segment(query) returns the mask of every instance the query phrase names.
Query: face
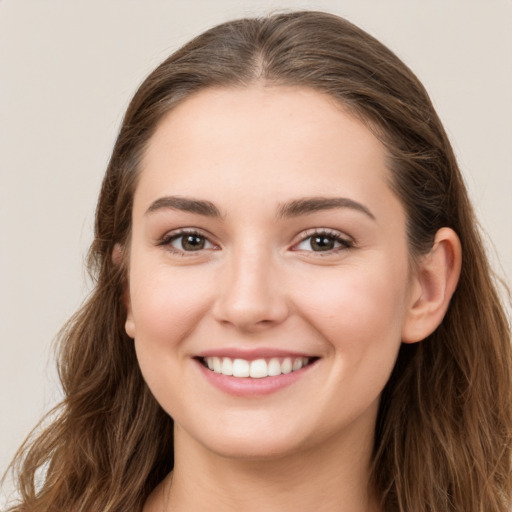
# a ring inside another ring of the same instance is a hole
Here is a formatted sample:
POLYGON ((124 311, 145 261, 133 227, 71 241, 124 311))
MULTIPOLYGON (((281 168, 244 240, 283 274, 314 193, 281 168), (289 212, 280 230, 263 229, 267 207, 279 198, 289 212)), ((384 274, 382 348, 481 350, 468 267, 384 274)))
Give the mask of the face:
POLYGON ((324 443, 367 435, 374 429, 380 394, 394 365, 411 301, 412 285, 403 208, 389 186, 385 149, 363 124, 346 113, 336 102, 318 92, 299 88, 254 86, 241 89, 210 89, 189 98, 164 118, 151 140, 144 159, 134 199, 132 235, 129 250, 129 283, 126 330, 134 340, 141 370, 155 398, 174 419, 177 435, 193 440, 206 449, 230 457, 270 457, 317 447, 324 443))

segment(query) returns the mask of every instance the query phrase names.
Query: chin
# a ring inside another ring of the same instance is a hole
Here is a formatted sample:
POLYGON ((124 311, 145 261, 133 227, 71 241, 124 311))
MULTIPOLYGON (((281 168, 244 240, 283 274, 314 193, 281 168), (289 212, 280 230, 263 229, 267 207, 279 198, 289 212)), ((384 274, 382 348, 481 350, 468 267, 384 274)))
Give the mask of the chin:
POLYGON ((300 444, 294 443, 289 439, 265 439, 261 437, 256 439, 248 439, 242 436, 241 438, 230 439, 228 442, 220 442, 211 447, 211 451, 222 457, 235 460, 262 461, 280 459, 294 454, 300 451, 300 444))
MULTIPOLYGON (((299 428, 288 428, 273 421, 271 425, 264 426, 255 422, 250 425, 237 425, 237 427, 226 428, 223 424, 219 430, 213 428, 190 435, 195 441, 212 453, 225 458, 240 460, 252 460, 259 461, 277 459, 291 455, 304 449, 309 443, 300 432, 299 428)), ((178 427, 177 430, 178 442, 190 436, 178 427)))

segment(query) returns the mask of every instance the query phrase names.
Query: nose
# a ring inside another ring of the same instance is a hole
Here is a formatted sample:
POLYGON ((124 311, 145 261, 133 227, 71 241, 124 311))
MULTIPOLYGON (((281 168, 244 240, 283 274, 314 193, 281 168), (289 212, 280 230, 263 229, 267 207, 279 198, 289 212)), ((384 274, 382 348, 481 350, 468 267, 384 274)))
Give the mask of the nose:
POLYGON ((277 264, 273 261, 272 257, 263 250, 253 249, 232 254, 219 276, 220 287, 213 308, 214 319, 223 324, 230 325, 246 332, 257 332, 282 323, 289 314, 289 307, 286 296, 286 290, 277 264))

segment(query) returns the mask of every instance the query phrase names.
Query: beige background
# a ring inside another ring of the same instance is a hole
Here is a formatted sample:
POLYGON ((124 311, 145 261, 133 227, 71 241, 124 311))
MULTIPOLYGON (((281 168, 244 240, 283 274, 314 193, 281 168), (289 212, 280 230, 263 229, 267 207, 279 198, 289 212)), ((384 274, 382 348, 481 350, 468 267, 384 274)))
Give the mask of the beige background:
POLYGON ((59 398, 50 344, 65 320, 75 311, 89 288, 82 262, 91 239, 95 199, 123 111, 141 79, 173 50, 199 32, 219 22, 239 16, 257 14, 283 8, 312 8, 341 14, 382 40, 410 65, 427 87, 452 139, 483 226, 494 243, 502 267, 497 270, 512 280, 512 0, 454 0, 446 1, 380 0, 338 1, 152 0, 60 0, 0 0, 0 473, 34 422, 59 398))

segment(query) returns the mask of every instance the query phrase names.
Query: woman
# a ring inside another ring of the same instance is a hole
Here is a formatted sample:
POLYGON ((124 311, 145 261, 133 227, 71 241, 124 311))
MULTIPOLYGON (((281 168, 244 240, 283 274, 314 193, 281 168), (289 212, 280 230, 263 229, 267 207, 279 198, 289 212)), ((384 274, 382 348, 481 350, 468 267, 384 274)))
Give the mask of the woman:
POLYGON ((62 337, 60 371, 66 397, 52 423, 19 453, 21 504, 12 511, 127 510, 199 510, 502 511, 508 510, 511 499, 511 367, 510 335, 451 146, 424 89, 409 69, 375 39, 344 20, 324 13, 301 12, 225 23, 199 36, 160 65, 143 83, 128 108, 100 193, 90 265, 98 280, 91 298, 70 322, 62 337), (41 485, 33 483, 38 468, 45 469, 41 485))

